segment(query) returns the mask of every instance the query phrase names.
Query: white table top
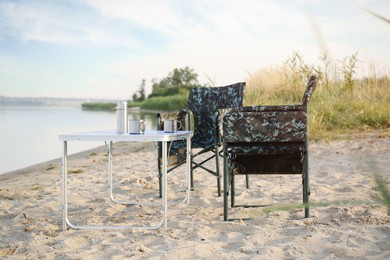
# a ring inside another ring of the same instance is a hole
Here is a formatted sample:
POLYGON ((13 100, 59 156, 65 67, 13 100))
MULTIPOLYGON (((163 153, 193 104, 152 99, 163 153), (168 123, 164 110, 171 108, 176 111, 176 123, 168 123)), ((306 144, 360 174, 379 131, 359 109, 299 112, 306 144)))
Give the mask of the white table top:
POLYGON ((59 134, 59 141, 141 141, 172 141, 184 139, 192 135, 192 131, 178 131, 175 133, 166 133, 161 130, 146 130, 144 134, 120 134, 115 131, 117 130, 105 130, 101 131, 96 131, 79 133, 67 134, 59 134))

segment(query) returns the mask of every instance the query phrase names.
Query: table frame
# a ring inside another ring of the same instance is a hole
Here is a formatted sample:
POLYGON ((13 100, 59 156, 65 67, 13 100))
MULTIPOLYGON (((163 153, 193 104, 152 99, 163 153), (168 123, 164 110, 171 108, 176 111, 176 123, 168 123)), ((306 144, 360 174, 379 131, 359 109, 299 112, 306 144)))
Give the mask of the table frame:
POLYGON ((168 199, 167 198, 167 186, 168 142, 186 139, 187 149, 186 172, 186 193, 185 198, 178 203, 190 202, 190 181, 191 143, 192 131, 179 131, 175 133, 166 133, 163 131, 147 131, 141 135, 133 134, 119 134, 114 131, 100 131, 71 134, 59 135, 59 140, 63 142, 62 167, 62 201, 63 231, 65 231, 68 226, 74 229, 82 229, 86 230, 91 229, 158 229, 162 227, 167 228, 168 199), (68 157, 67 142, 69 141, 101 141, 108 142, 108 193, 109 203, 114 202, 114 203, 130 205, 145 204, 161 204, 162 208, 162 219, 156 226, 129 226, 125 225, 111 226, 80 226, 72 224, 68 218, 67 173, 68 157), (162 195, 161 202, 144 202, 132 201, 120 202, 116 200, 113 195, 112 172, 112 152, 113 142, 117 141, 134 142, 162 142, 162 195))

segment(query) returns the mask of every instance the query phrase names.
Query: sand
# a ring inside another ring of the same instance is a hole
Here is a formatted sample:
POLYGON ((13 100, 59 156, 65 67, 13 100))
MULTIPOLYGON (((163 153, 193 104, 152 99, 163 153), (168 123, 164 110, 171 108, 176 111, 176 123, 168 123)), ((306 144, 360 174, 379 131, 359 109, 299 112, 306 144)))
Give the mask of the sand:
MULTIPOLYGON (((388 187, 390 186, 390 137, 373 134, 339 141, 326 142, 322 141, 310 144, 310 164, 311 200, 314 204, 310 213, 310 218, 305 218, 301 207, 302 193, 300 176, 251 176, 251 189, 244 189, 244 178, 238 178, 237 205, 245 202, 268 205, 260 208, 235 208, 229 210, 230 216, 239 220, 223 222, 223 198, 217 196, 216 178, 202 170, 195 171, 195 190, 191 192, 191 200, 189 204, 170 205, 168 212, 168 228, 156 230, 62 230, 61 193, 61 163, 58 159, 0 176, 0 258, 16 259, 211 259, 390 259, 390 225, 386 207, 380 202, 380 195, 373 179, 373 173, 379 173, 388 187)), ((107 154, 104 146, 96 149, 78 154, 69 158, 69 218, 73 224, 109 225, 135 224, 150 225, 157 224, 161 215, 159 206, 126 206, 107 203, 107 154)), ((114 147, 114 194, 118 200, 135 200, 158 201, 158 184, 156 174, 156 145, 148 143, 129 144, 117 143, 114 147)), ((184 169, 179 169, 168 177, 170 201, 176 201, 183 197, 184 169)))

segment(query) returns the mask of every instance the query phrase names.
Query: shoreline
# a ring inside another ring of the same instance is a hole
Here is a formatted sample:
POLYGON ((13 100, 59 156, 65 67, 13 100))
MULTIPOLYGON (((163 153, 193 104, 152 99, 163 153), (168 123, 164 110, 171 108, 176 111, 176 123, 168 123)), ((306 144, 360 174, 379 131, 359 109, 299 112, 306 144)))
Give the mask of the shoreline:
MULTIPOLYGON (((13 176, 14 175, 20 175, 38 169, 42 169, 49 166, 53 164, 61 164, 62 157, 61 157, 45 161, 38 163, 22 168, 10 171, 0 174, 0 181, 5 178, 8 178, 13 176)), ((68 156, 69 159, 73 159, 85 157, 88 154, 94 152, 101 152, 104 148, 105 150, 105 146, 99 146, 97 147, 78 152, 68 156)))
MULTIPOLYGON (((349 135, 343 135, 331 140, 324 140, 324 139, 313 141, 309 141, 309 144, 312 144, 324 142, 333 142, 353 140, 366 140, 381 139, 385 139, 390 138, 390 134, 389 130, 377 130, 375 131, 363 132, 355 134, 349 135)), ((34 164, 18 169, 6 172, 0 174, 0 181, 2 177, 22 174, 28 172, 37 168, 42 168, 45 166, 49 166, 50 164, 61 163, 62 157, 61 157, 41 162, 34 164)), ((89 149, 74 153, 75 154, 68 155, 69 160, 70 159, 80 158, 84 157, 90 153, 97 152, 101 152, 105 149, 104 145, 89 149)))
MULTIPOLYGON (((203 170, 194 171, 195 188, 191 193, 190 204, 170 205, 168 211, 168 228, 156 230, 72 230, 62 231, 61 193, 61 161, 58 159, 38 164, 0 176, 0 232, 2 239, 0 246, 0 256, 12 259, 121 259, 125 258, 140 259, 208 259, 212 258, 225 259, 239 258, 244 259, 298 259, 302 258, 315 259, 383 259, 390 258, 390 219, 385 206, 378 202, 380 194, 371 175, 375 170, 384 177, 385 185, 390 187, 390 138, 377 135, 348 140, 314 142, 309 145, 311 194, 310 201, 314 204, 310 211, 310 217, 305 219, 302 207, 302 185, 300 176, 251 176, 251 188, 246 191, 243 179, 237 177, 237 204, 248 201, 270 206, 263 208, 249 208, 237 207, 229 210, 229 216, 238 217, 237 221, 223 222, 223 198, 217 196, 216 178, 203 170), (292 209, 279 209, 285 205, 299 205, 292 209)), ((68 160, 69 206, 69 219, 76 224, 121 224, 156 223, 159 212, 159 207, 109 205, 107 199, 107 155, 105 145, 71 155, 68 160)), ((134 197, 141 200, 158 199, 158 182, 156 174, 156 146, 150 143, 115 143, 113 160, 114 176, 114 193, 120 198, 134 197)), ((168 176, 170 201, 182 198, 181 185, 183 181, 183 172, 179 169, 168 176)))

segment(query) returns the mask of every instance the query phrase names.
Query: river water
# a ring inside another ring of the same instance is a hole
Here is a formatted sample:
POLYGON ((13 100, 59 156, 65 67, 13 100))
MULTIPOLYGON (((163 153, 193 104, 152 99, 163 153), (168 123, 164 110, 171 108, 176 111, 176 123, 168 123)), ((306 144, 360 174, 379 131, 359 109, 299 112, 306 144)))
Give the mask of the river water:
MULTIPOLYGON (((59 107, 55 106, 38 106, 36 107, 0 107, 0 174, 16 170, 49 160, 60 158, 62 155, 62 144, 58 138, 58 134, 64 134, 100 130, 112 130, 116 128, 116 113, 103 111, 88 111, 82 110, 80 106, 59 107)), ((155 113, 149 113, 137 110, 133 111, 129 111, 129 118, 145 119, 147 125, 146 129, 155 129, 155 113)), ((73 142, 69 145, 68 154, 76 153, 85 150, 104 145, 104 143, 90 142, 73 142)))

